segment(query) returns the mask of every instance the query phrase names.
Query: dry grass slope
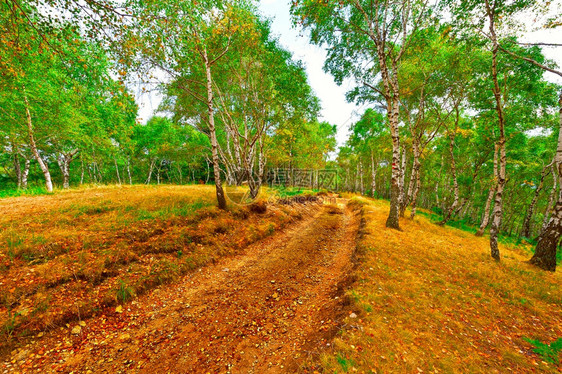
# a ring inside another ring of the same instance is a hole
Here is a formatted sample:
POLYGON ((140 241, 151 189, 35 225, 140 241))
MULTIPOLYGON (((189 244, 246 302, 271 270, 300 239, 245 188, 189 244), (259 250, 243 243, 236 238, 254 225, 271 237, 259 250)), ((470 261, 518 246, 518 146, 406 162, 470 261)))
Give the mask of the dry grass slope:
POLYGON ((251 209, 232 207, 229 212, 219 211, 214 205, 214 188, 210 186, 110 186, 67 191, 45 196, 29 196, 0 199, 0 285, 0 348, 12 346, 16 337, 29 335, 87 317, 109 306, 124 302, 156 286, 178 279, 182 274, 213 261, 220 257, 235 253, 250 244, 273 233, 290 222, 300 218, 298 209, 290 206, 272 207, 266 211, 255 212, 251 209))
POLYGON ((502 247, 502 260, 499 264, 491 260, 487 240, 456 229, 440 227, 423 218, 401 220, 402 232, 385 228, 388 204, 356 197, 355 203, 364 204, 365 234, 360 243, 360 260, 356 273, 357 281, 348 292, 357 318, 347 318, 346 327, 335 340, 333 350, 321 356, 321 363, 326 372, 335 373, 349 372, 370 373, 505 373, 560 372, 562 367, 545 361, 532 351, 533 347, 523 338, 527 337, 550 343, 562 336, 562 274, 539 271, 524 262, 530 257, 519 249, 502 247))

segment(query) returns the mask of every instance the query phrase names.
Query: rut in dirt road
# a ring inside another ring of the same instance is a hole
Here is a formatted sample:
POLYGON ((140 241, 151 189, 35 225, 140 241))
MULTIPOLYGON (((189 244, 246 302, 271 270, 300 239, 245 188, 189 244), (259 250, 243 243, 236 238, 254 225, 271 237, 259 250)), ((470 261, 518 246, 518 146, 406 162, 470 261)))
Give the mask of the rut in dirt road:
MULTIPOLYGON (((350 273, 360 220, 357 213, 340 203, 340 206, 322 206, 311 211, 311 215, 288 229, 249 247, 240 255, 222 260, 185 277, 180 283, 164 287, 125 306, 123 314, 102 317, 123 319, 123 329, 111 336, 87 335, 74 351, 59 362, 44 363, 46 371, 105 372, 199 373, 203 372, 262 373, 295 372, 300 365, 322 349, 337 330, 343 311, 341 288, 350 273)), ((87 324, 104 323, 95 319, 87 324)))

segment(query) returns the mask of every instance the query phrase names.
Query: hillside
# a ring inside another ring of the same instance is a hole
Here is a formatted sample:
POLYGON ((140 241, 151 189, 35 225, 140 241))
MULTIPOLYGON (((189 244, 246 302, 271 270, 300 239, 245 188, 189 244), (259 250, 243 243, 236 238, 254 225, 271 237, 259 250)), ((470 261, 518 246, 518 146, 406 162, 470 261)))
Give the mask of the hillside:
POLYGON ((560 372, 562 366, 547 362, 533 351, 534 347, 525 338, 536 340, 549 344, 562 337, 562 274, 541 271, 524 262, 530 258, 529 248, 500 246, 502 258, 498 264, 489 257, 489 243, 487 238, 477 238, 473 234, 453 228, 443 228, 420 216, 413 222, 407 218, 401 221, 402 231, 388 230, 384 225, 388 212, 388 203, 357 198, 353 201, 363 206, 366 225, 359 247, 359 264, 354 275, 356 282, 348 292, 356 318, 347 318, 342 333, 334 340, 334 350, 321 356, 322 366, 326 372, 401 373, 431 372, 458 373, 503 373, 560 372))
POLYGON ((232 255, 249 245, 302 218, 304 208, 285 205, 269 209, 265 212, 249 207, 232 207, 229 212, 220 211, 213 204, 214 190, 209 186, 113 186, 66 191, 51 195, 0 199, 0 241, 3 245, 0 254, 0 321, 3 338, 0 347, 9 348, 20 337, 27 337, 81 320, 112 306, 126 302, 157 286, 177 280, 182 275, 225 256, 232 255))
POLYGON ((550 357, 534 352, 528 338, 549 344, 562 337, 562 278, 559 273, 542 272, 524 262, 529 258, 528 248, 501 246, 502 262, 491 261, 487 239, 457 229, 439 226, 422 217, 401 220, 402 232, 384 227, 389 203, 350 195, 345 198, 308 199, 300 203, 280 200, 245 207, 231 206, 227 213, 213 207, 213 189, 206 186, 135 186, 80 189, 44 196, 28 196, 0 200, 0 207, 9 213, 0 217, 2 247, 1 260, 3 347, 1 370, 8 372, 31 372, 40 369, 47 372, 198 372, 203 366, 211 372, 249 373, 318 372, 401 373, 432 372, 437 373, 558 372, 556 351, 550 357))

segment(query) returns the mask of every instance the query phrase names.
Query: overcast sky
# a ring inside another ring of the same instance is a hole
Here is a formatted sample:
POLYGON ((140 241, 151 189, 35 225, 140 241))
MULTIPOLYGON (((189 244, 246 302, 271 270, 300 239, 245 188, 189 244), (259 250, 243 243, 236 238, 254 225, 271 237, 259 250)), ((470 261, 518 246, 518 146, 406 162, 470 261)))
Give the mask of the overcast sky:
MULTIPOLYGON (((264 16, 273 20, 272 27, 273 34, 277 35, 282 45, 293 53, 294 58, 304 62, 308 76, 309 82, 316 94, 320 98, 322 107, 321 120, 337 125, 338 129, 337 139, 340 146, 344 143, 348 135, 349 125, 358 119, 367 107, 358 107, 346 101, 345 94, 351 87, 351 83, 346 83, 342 86, 338 86, 330 75, 325 73, 322 68, 326 55, 323 49, 309 44, 307 36, 302 34, 302 30, 297 30, 292 27, 289 10, 290 10, 289 0, 261 0, 259 8, 264 16)), ((562 27, 555 30, 543 31, 526 34, 522 40, 528 42, 539 41, 543 42, 562 43, 562 27)), ((145 121, 152 116, 153 112, 157 107, 160 100, 157 95, 143 95, 137 99, 141 105, 139 116, 145 121)), ((562 48, 544 48, 543 50, 547 58, 554 60, 562 67, 562 48)), ((562 80, 552 74, 548 73, 544 77, 562 84, 562 80)))
POLYGON ((359 118, 365 108, 359 108, 345 100, 345 93, 352 88, 349 83, 338 87, 331 75, 324 72, 323 67, 326 55, 323 49, 309 44, 308 38, 301 30, 297 30, 292 27, 289 10, 290 6, 288 0, 261 0, 260 9, 264 16, 273 20, 272 27, 273 33, 277 35, 282 45, 293 53, 294 59, 303 61, 306 67, 310 85, 321 100, 322 109, 321 114, 322 120, 338 126, 338 133, 337 137, 339 146, 346 141, 348 126, 359 118))

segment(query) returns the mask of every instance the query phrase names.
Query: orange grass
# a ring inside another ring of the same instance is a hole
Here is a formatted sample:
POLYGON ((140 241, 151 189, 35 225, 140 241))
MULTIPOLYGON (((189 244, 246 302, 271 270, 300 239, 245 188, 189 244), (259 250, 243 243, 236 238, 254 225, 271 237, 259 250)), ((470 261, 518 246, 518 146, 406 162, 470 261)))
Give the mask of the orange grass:
POLYGON ((11 346, 15 337, 27 335, 86 317, 118 302, 123 302, 160 284, 173 281, 186 272, 209 263, 222 256, 229 255, 262 238, 300 217, 299 208, 287 206, 270 206, 264 214, 255 213, 250 209, 232 206, 228 212, 218 210, 215 206, 215 195, 213 186, 107 186, 60 192, 52 195, 15 197, 0 200, 0 321, 0 348, 11 346))
POLYGON ((550 343, 562 336, 562 277, 560 273, 543 272, 525 263, 529 256, 519 249, 501 247, 502 258, 499 264, 490 258, 488 240, 457 229, 439 227, 421 216, 413 222, 407 218, 401 220, 402 231, 387 229, 384 224, 388 213, 388 203, 355 197, 355 202, 364 204, 365 234, 359 243, 359 263, 355 275, 357 280, 348 292, 356 318, 346 317, 345 327, 333 343, 333 348, 321 356, 320 361, 324 371, 332 373, 352 372, 365 373, 502 373, 559 372, 562 368, 543 361, 541 357, 532 352, 533 347, 522 338, 527 337, 550 343))

